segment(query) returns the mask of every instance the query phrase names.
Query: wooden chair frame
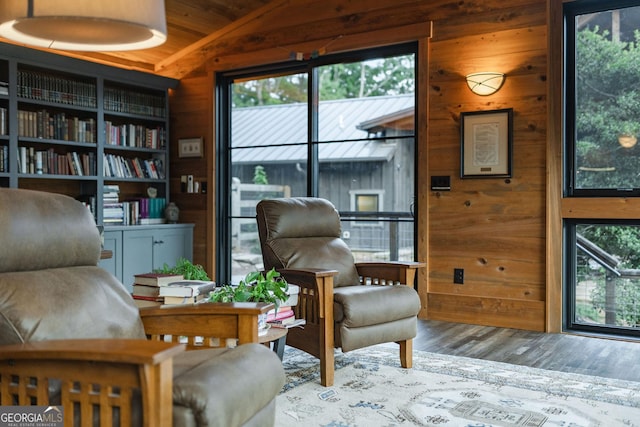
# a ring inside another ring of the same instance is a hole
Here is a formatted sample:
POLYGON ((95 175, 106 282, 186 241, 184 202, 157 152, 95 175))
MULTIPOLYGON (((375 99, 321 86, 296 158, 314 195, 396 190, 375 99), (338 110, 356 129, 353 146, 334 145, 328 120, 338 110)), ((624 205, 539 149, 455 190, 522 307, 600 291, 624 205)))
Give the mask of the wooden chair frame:
POLYGON ((100 427, 112 427, 114 408, 118 409, 120 425, 130 427, 132 414, 131 405, 133 394, 140 393, 144 427, 171 427, 173 422, 172 385, 172 357, 186 349, 198 349, 225 346, 231 339, 239 344, 258 342, 258 315, 268 312, 274 305, 260 303, 200 304, 141 308, 140 312, 146 333, 151 340, 117 339, 55 340, 0 346, 0 405, 41 406, 62 405, 64 409, 64 425, 74 425, 74 416, 79 416, 83 426, 90 426, 99 413, 100 427), (50 394, 50 388, 60 383, 59 398, 50 394), (178 344, 182 339, 186 344, 178 344))
MULTIPOLYGON (((334 352, 335 343, 334 338, 334 316, 333 309, 334 277, 338 272, 334 270, 310 269, 280 269, 278 270, 289 283, 294 283, 300 287, 297 304, 294 308, 295 317, 307 320, 304 329, 290 328, 287 338, 287 345, 300 349, 320 359, 321 377, 322 386, 333 386, 335 369, 334 352)), ((413 285, 418 267, 422 268, 426 264, 419 262, 362 262, 355 265, 360 277, 361 285, 371 284, 388 285, 413 285)), ((401 365, 405 368, 412 368, 412 339, 399 342, 401 365)))

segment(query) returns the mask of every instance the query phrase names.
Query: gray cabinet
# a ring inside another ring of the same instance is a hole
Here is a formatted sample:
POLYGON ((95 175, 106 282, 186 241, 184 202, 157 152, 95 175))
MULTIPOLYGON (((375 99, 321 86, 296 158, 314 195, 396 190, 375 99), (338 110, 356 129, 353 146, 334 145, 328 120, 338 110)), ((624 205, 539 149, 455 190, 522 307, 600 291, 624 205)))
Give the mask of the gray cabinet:
POLYGON ((151 272, 156 269, 162 268, 165 263, 171 266, 175 265, 177 260, 182 257, 193 261, 193 224, 165 224, 154 226, 141 226, 109 227, 105 230, 105 248, 115 251, 112 259, 101 261, 100 265, 111 272, 122 281, 127 288, 131 291, 135 274, 151 272))
POLYGON ((108 271, 119 279, 122 280, 122 231, 110 231, 108 230, 103 232, 103 249, 113 252, 111 258, 102 259, 99 264, 102 268, 108 271))

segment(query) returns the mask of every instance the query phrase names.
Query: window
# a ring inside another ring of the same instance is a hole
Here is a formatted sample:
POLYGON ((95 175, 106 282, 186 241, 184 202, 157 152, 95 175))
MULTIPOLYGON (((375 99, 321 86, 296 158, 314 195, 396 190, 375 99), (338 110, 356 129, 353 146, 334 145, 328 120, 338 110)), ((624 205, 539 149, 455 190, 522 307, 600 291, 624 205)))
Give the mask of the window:
POLYGON ((596 2, 592 1, 578 1, 565 5, 568 29, 567 34, 567 64, 567 141, 568 145, 566 193, 571 196, 616 196, 640 195, 640 176, 637 165, 640 160, 640 146, 637 142, 640 135, 640 88, 637 84, 640 60, 640 1, 633 6, 627 1, 596 2))
MULTIPOLYGON (((370 213, 375 214, 383 209, 383 196, 384 190, 352 190, 350 193, 350 210, 354 211, 358 214, 366 214, 370 213)), ((383 223, 375 219, 372 221, 357 221, 352 224, 356 226, 382 226, 383 223)))
POLYGON ((261 268, 262 261, 255 219, 255 206, 262 198, 306 196, 322 197, 331 201, 341 213, 343 236, 358 260, 415 260, 415 224, 413 213, 416 147, 415 140, 415 109, 416 99, 415 76, 417 43, 401 45, 337 55, 328 55, 280 65, 224 73, 218 76, 218 115, 217 178, 218 187, 231 191, 217 191, 217 279, 222 282, 236 282, 248 272, 261 268))
POLYGON ((566 199, 588 197, 601 200, 602 209, 592 209, 593 219, 564 218, 564 297, 565 301, 564 320, 565 329, 619 335, 640 336, 640 286, 640 228, 640 221, 609 218, 610 212, 605 208, 612 198, 640 196, 640 146, 637 142, 640 135, 640 88, 637 84, 640 67, 640 1, 617 0, 609 2, 582 0, 564 4, 566 31, 565 86, 566 124, 565 145, 564 194, 566 199))
POLYGON ((640 225, 625 223, 613 223, 609 221, 571 221, 568 225, 568 252, 572 267, 567 282, 571 284, 567 290, 567 326, 573 330, 640 336, 640 249, 640 225))

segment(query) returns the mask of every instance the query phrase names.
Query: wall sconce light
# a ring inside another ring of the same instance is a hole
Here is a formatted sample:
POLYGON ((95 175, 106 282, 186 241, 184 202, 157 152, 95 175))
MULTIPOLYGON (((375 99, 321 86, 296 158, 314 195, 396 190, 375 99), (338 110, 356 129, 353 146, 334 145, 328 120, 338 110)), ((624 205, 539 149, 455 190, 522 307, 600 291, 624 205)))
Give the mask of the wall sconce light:
POLYGON ((40 0, 1 0, 0 5, 0 36, 24 44, 55 49, 85 51, 112 51, 142 49, 158 46, 166 41, 167 35, 164 0, 40 0))
POLYGON ((468 74, 466 77, 467 84, 472 92, 478 95, 485 96, 490 95, 498 91, 504 83, 505 77, 504 73, 494 72, 479 72, 477 73, 468 74))

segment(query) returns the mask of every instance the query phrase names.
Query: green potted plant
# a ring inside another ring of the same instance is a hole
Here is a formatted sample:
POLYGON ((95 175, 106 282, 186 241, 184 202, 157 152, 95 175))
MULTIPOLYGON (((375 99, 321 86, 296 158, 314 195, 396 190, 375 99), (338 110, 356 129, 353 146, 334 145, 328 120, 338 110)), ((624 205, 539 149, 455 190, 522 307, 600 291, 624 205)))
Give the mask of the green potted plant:
MULTIPOLYGON (((265 302, 275 304, 275 310, 276 314, 281 303, 288 299, 288 284, 284 278, 273 268, 265 274, 259 271, 249 273, 241 280, 237 286, 227 285, 219 287, 210 293, 208 300, 210 302, 220 302, 224 303, 235 302, 265 302)), ((259 315, 258 324, 259 334, 266 333, 267 327, 267 313, 259 315)))
POLYGON ((156 270, 157 273, 183 275, 184 280, 188 280, 211 281, 207 273, 201 265, 193 263, 185 258, 180 257, 177 261, 175 267, 170 267, 165 263, 161 269, 156 270))
POLYGON ((281 302, 286 301, 288 297, 287 293, 288 289, 288 284, 284 278, 274 268, 264 274, 258 271, 249 273, 240 282, 237 286, 225 285, 217 288, 209 295, 209 302, 266 302, 275 304, 277 310, 281 302))

